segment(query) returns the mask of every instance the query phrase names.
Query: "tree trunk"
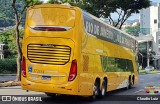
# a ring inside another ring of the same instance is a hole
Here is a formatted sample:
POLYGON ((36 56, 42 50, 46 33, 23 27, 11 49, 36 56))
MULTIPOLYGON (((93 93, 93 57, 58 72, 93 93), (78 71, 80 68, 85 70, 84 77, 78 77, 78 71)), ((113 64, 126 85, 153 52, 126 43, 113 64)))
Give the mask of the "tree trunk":
POLYGON ((21 79, 21 67, 22 53, 21 48, 19 40, 19 28, 18 30, 19 25, 16 25, 16 43, 18 56, 17 57, 17 73, 15 81, 20 81, 21 79))
MULTIPOLYGON (((17 10, 16 5, 16 1, 18 0, 12 0, 13 2, 12 3, 12 7, 14 11, 15 15, 16 26, 15 31, 16 29, 16 43, 18 56, 17 57, 17 73, 15 81, 20 81, 21 79, 21 70, 22 66, 20 65, 22 65, 21 60, 22 62, 22 52, 20 43, 19 38, 19 33, 20 35, 19 30, 19 26, 22 20, 22 17, 25 10, 31 3, 34 3, 33 0, 28 1, 30 0, 24 0, 24 1, 26 4, 22 9, 19 14, 19 10, 17 10)), ((38 5, 38 0, 37 3, 38 5)))

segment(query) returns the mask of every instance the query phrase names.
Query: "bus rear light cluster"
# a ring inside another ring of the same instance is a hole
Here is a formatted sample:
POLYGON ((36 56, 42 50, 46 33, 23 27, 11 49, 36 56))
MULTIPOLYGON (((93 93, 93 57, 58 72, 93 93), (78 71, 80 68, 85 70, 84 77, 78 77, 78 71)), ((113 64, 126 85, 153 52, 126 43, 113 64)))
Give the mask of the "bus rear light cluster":
POLYGON ((75 60, 73 60, 71 65, 70 74, 69 72, 69 77, 68 81, 72 81, 76 78, 77 74, 77 61, 75 60))
POLYGON ((24 55, 22 58, 22 71, 21 72, 23 77, 26 77, 26 61, 24 55))

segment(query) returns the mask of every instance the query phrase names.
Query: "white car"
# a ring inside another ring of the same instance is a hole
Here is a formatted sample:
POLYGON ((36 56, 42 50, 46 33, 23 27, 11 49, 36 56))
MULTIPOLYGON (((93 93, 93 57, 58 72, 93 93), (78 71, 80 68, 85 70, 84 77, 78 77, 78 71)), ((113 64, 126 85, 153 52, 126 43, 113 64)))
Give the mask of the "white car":
POLYGON ((153 66, 149 66, 145 68, 146 73, 147 72, 155 70, 154 69, 154 67, 153 66))

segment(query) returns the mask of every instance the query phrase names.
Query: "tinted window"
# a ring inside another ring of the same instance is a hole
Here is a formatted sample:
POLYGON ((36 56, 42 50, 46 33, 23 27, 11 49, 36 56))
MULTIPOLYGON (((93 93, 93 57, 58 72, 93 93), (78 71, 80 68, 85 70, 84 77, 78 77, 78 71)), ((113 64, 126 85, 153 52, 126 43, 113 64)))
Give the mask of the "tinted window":
POLYGON ((102 68, 104 72, 133 72, 133 65, 131 60, 118 58, 109 57, 105 56, 101 56, 101 60, 102 68))

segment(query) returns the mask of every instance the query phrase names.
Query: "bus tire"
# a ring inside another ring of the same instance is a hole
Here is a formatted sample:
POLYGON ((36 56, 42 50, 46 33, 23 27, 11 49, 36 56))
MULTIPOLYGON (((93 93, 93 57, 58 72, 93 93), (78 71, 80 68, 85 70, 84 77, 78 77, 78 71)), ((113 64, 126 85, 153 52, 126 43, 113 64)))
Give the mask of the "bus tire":
POLYGON ((131 83, 130 78, 129 76, 128 80, 127 85, 125 88, 125 90, 128 90, 130 85, 130 81, 131 83))
POLYGON ((96 81, 93 88, 93 95, 88 98, 92 101, 93 100, 94 100, 99 97, 101 92, 100 91, 100 87, 99 86, 101 85, 99 85, 98 81, 96 81))
POLYGON ((47 96, 52 97, 56 97, 58 95, 54 93, 45 93, 47 96))
POLYGON ((103 79, 101 92, 101 97, 105 97, 106 94, 107 82, 104 80, 103 79))
POLYGON ((133 87, 134 83, 133 81, 135 80, 132 78, 130 78, 129 83, 129 84, 128 88, 131 89, 133 87))
POLYGON ((127 86, 126 85, 125 90, 128 90, 129 88, 130 79, 128 79, 127 86))

